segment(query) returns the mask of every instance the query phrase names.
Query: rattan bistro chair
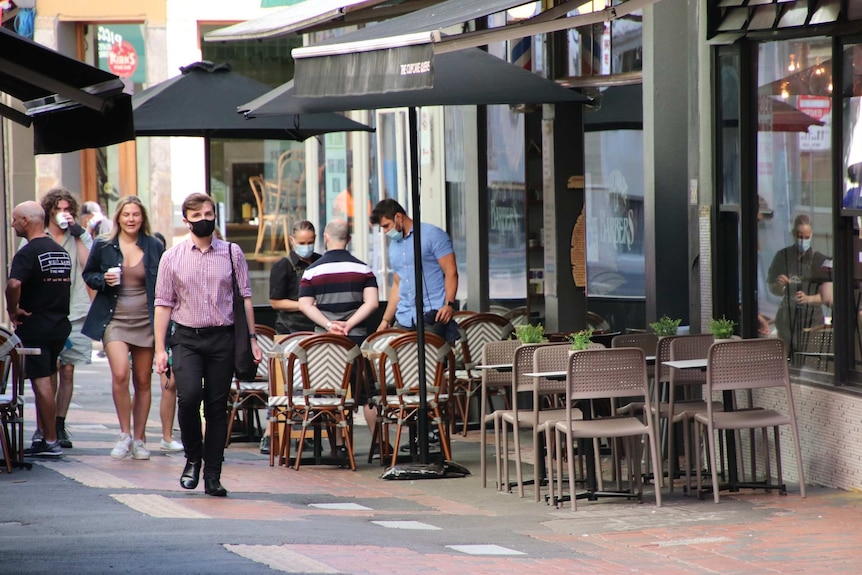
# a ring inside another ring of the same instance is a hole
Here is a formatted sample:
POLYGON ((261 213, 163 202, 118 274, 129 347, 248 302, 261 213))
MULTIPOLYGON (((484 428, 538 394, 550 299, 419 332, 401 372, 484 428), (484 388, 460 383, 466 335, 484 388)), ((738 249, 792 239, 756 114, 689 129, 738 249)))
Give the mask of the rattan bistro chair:
MULTIPOLYGON (((782 476, 781 453, 779 426, 785 425, 790 426, 798 469, 800 496, 806 497, 803 463, 798 429, 789 376, 785 344, 780 338, 738 340, 715 343, 709 348, 706 385, 707 398, 714 392, 734 392, 738 390, 773 388, 783 393, 787 414, 770 409, 752 409, 736 411, 718 411, 712 408, 712 402, 707 402, 708 410, 695 415, 695 441, 699 444, 701 430, 705 429, 712 479, 712 489, 715 503, 719 503, 719 490, 715 441, 716 431, 729 430, 762 429, 765 452, 766 481, 756 485, 764 489, 779 489, 782 493, 786 491, 782 476), (771 484, 771 465, 768 459, 769 447, 767 430, 771 427, 774 432, 775 467, 777 475, 777 483, 771 484)), ((697 473, 697 490, 701 492, 701 476, 697 473)), ((700 452, 698 448, 696 465, 700 467, 700 452)))
POLYGON ((258 431, 262 432, 258 410, 266 408, 268 404, 269 386, 269 362, 267 358, 268 354, 275 349, 275 330, 267 325, 255 324, 254 329, 257 336, 258 343, 263 355, 263 359, 258 366, 255 379, 251 381, 244 381, 234 378, 234 388, 230 390, 229 401, 231 411, 228 423, 226 446, 230 444, 233 425, 235 421, 240 421, 239 414, 244 412, 243 420, 248 436, 252 435, 252 425, 256 424, 258 431))
POLYGON ((388 343, 398 337, 408 332, 400 328, 389 328, 371 334, 367 337, 360 347, 363 356, 370 365, 373 378, 369 392, 371 404, 377 409, 377 415, 368 456, 368 463, 372 462, 375 450, 375 446, 380 458, 381 465, 383 465, 391 455, 389 442, 383 437, 384 427, 384 411, 387 396, 395 394, 395 381, 391 366, 384 365, 381 369, 380 358, 384 355, 383 350, 388 343))
POLYGON ((288 369, 289 359, 294 348, 304 339, 314 336, 314 332, 307 331, 288 334, 276 335, 273 351, 267 354, 269 367, 268 371, 269 377, 268 417, 271 443, 270 456, 270 466, 273 466, 277 456, 279 465, 288 464, 291 440, 294 436, 293 427, 298 422, 294 402, 295 398, 301 394, 302 386, 302 377, 299 364, 295 362, 288 369))

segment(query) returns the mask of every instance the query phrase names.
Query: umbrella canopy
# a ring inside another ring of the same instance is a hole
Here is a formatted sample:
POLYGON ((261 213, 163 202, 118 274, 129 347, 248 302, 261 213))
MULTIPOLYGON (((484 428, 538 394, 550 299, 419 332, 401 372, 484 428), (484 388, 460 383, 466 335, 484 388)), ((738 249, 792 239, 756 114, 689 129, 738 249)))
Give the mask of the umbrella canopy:
POLYGON ((293 81, 239 107, 250 117, 356 110, 402 107, 452 105, 533 104, 561 102, 587 103, 589 99, 577 92, 570 90, 481 50, 471 49, 435 55, 432 62, 433 86, 426 89, 363 94, 314 97, 299 97, 294 95, 293 81))
POLYGON ((237 106, 268 92, 270 87, 245 76, 232 72, 229 65, 199 62, 181 68, 182 74, 151 87, 133 96, 132 103, 136 136, 183 136, 213 138, 304 140, 310 137, 334 132, 351 131, 374 131, 370 127, 335 113, 301 115, 287 114, 264 121, 247 120, 236 113, 237 106))

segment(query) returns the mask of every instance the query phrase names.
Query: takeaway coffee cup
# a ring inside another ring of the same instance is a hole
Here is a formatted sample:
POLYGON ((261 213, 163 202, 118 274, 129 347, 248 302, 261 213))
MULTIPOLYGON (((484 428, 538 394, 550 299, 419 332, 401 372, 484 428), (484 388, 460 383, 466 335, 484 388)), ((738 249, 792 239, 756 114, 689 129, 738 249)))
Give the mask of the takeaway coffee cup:
POLYGON ((55 218, 57 225, 62 229, 67 229, 69 225, 69 223, 65 217, 66 216, 62 213, 58 213, 55 218))
POLYGON ((122 272, 121 267, 112 267, 107 270, 106 269, 106 273, 113 273, 117 274, 117 284, 119 284, 121 279, 121 276, 122 272))

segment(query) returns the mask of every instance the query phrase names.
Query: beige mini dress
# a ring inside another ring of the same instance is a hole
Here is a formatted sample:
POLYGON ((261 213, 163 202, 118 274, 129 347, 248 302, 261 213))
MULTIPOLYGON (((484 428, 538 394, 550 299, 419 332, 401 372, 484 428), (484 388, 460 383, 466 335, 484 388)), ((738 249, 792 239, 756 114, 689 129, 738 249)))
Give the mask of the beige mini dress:
POLYGON ((130 345, 141 347, 154 347, 153 329, 151 324, 145 282, 145 267, 142 258, 136 265, 129 267, 123 267, 123 271, 117 300, 112 319, 106 327, 103 339, 104 344, 114 341, 122 341, 130 345))

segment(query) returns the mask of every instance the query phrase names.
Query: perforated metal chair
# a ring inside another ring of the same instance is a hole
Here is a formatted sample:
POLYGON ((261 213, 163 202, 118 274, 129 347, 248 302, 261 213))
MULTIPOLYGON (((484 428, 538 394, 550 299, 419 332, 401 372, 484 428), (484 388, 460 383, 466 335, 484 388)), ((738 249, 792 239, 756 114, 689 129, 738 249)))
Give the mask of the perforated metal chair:
MULTIPOLYGON (((636 417, 626 416, 599 417, 587 420, 581 419, 574 406, 577 401, 583 400, 610 399, 643 395, 647 412, 651 409, 644 353, 641 349, 628 348, 594 349, 571 352, 567 372, 566 417, 554 425, 556 450, 562 445, 561 437, 565 434, 568 464, 569 490, 572 510, 577 510, 574 461, 574 440, 587 439, 605 437, 631 438, 647 435, 652 456, 654 474, 658 476, 657 462, 659 461, 656 437, 652 418, 645 418, 645 422, 636 417)), ((643 486, 639 469, 639 456, 628 458, 629 479, 632 495, 636 486, 638 496, 642 495, 643 486)), ((656 487, 655 492, 656 505, 661 507, 661 491, 656 487)), ((630 445, 629 454, 637 451, 630 445)))
MULTIPOLYGON (((487 342, 482 352, 482 365, 496 365, 503 366, 508 365, 510 369, 481 369, 482 384, 482 399, 484 405, 490 393, 495 393, 502 387, 510 386, 512 381, 512 365, 516 350, 521 343, 517 340, 506 340, 502 341, 487 342)), ((487 487, 487 429, 488 423, 492 423, 495 430, 499 427, 497 421, 505 409, 495 409, 483 417, 480 423, 480 472, 482 476, 483 487, 487 487)), ((498 466, 499 471, 499 442, 495 442, 495 448, 497 450, 498 466)), ((498 489, 500 488, 498 472, 498 489)))
MULTIPOLYGON (((735 411, 716 411, 709 401, 707 411, 695 415, 695 440, 699 441, 701 432, 705 430, 712 476, 712 489, 715 503, 719 503, 719 491, 715 437, 716 431, 728 430, 761 429, 765 454, 766 480, 757 486, 766 489, 779 489, 782 493, 786 491, 782 475, 779 427, 786 425, 791 428, 794 449, 797 462, 800 493, 801 497, 806 497, 803 463, 791 384, 788 372, 786 349, 783 341, 776 338, 716 342, 709 350, 706 385, 707 398, 716 392, 734 392, 738 390, 757 390, 772 388, 783 396, 787 410, 787 414, 771 409, 759 409, 735 411), (769 459, 768 431, 769 427, 774 431, 775 466, 777 475, 777 483, 771 483, 771 465, 769 459)), ((700 474, 697 475, 697 487, 699 494, 702 488, 700 474)), ((697 465, 700 466, 700 450, 697 450, 697 465)))

